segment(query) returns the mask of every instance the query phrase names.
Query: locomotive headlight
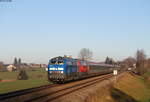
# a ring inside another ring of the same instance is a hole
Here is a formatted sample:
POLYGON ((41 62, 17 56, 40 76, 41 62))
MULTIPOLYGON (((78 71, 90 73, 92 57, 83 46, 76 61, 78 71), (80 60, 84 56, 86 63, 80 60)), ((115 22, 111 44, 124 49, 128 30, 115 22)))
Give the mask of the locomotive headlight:
POLYGON ((58 70, 62 70, 64 69, 60 67, 59 69, 58 67, 58 70))
POLYGON ((50 70, 55 70, 55 68, 50 68, 50 70))
POLYGON ((63 71, 60 72, 63 73, 63 71))

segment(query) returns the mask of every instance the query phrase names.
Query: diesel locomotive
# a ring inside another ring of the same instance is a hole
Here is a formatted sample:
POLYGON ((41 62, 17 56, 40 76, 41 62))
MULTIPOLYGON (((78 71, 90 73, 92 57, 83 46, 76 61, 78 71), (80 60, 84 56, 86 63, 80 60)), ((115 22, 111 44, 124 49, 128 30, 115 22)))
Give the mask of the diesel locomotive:
POLYGON ((82 79, 84 78, 100 75, 109 73, 113 73, 112 72, 115 67, 114 65, 111 65, 103 63, 90 62, 83 60, 77 59, 66 57, 59 57, 61 56, 53 58, 50 61, 49 59, 48 70, 48 77, 49 81, 56 83, 62 83, 74 80, 82 79))

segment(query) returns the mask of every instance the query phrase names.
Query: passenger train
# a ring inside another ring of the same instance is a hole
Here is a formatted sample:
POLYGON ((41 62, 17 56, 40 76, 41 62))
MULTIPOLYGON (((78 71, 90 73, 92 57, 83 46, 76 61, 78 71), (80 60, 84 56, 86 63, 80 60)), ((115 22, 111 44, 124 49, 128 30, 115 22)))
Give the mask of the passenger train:
POLYGON ((116 66, 102 63, 91 62, 83 60, 66 57, 64 57, 58 56, 60 57, 51 58, 53 59, 49 60, 48 69, 48 77, 49 81, 56 83, 62 83, 75 80, 82 79, 89 77, 100 75, 104 74, 111 73, 115 67, 116 66))

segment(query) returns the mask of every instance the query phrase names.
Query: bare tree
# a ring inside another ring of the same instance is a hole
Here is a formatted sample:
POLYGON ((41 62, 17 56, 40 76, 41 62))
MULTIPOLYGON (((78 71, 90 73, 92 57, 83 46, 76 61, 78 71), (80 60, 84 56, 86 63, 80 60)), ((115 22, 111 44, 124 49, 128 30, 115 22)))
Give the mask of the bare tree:
POLYGON ((29 78, 26 72, 26 70, 20 70, 18 76, 17 74, 17 79, 20 80, 27 80, 29 78))
POLYGON ((105 62, 105 64, 108 64, 109 62, 109 57, 107 55, 105 62))
POLYGON ((150 58, 148 58, 147 61, 147 70, 150 71, 150 58))
POLYGON ((137 50, 136 57, 136 64, 137 72, 140 76, 141 75, 145 73, 147 69, 145 68, 147 68, 146 63, 146 55, 144 51, 145 50, 137 50))
POLYGON ((115 60, 114 62, 113 58, 109 58, 107 55, 105 62, 105 64, 115 64, 115 60))
POLYGON ((18 67, 17 66, 18 62, 16 57, 15 59, 14 57, 14 66, 18 67))
POLYGON ((21 65, 21 58, 19 58, 18 63, 19 64, 21 65))
POLYGON ((134 67, 134 64, 136 64, 136 59, 132 57, 130 57, 126 58, 123 62, 123 63, 127 69, 129 67, 134 67))
POLYGON ((16 70, 20 70, 21 66, 21 58, 20 58, 17 60, 16 56, 14 59, 14 66, 18 69, 16 70))
POLYGON ((3 66, 4 68, 3 63, 3 62, 0 62, 0 71, 3 70, 3 66))
POLYGON ((22 65, 21 60, 21 58, 19 58, 18 63, 18 69, 22 68, 21 67, 21 63, 22 65))
POLYGON ((80 50, 79 57, 80 59, 85 60, 90 60, 92 57, 92 51, 91 51, 87 48, 83 48, 80 50))

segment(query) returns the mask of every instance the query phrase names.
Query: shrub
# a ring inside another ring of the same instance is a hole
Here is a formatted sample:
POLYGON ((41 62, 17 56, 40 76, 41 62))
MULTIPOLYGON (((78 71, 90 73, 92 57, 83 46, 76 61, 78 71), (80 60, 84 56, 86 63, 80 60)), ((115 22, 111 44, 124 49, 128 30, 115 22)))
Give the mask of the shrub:
POLYGON ((25 70, 20 70, 18 75, 17 78, 19 80, 27 80, 29 78, 25 70))

